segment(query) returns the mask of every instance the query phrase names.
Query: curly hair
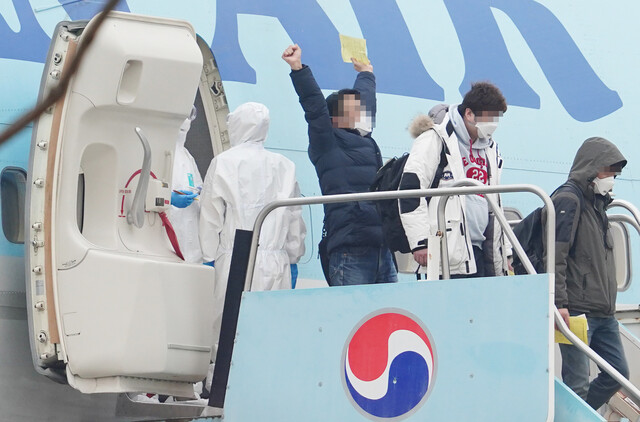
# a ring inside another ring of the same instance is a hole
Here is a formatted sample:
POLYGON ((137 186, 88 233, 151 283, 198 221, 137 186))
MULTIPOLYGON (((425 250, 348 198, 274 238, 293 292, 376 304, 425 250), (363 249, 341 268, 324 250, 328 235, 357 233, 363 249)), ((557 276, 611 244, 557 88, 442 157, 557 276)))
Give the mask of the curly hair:
POLYGON ((506 100, 499 88, 489 82, 476 82, 472 84, 471 90, 466 93, 460 108, 461 115, 467 107, 472 110, 474 114, 478 114, 483 111, 498 111, 504 113, 507 111, 507 105, 506 100))

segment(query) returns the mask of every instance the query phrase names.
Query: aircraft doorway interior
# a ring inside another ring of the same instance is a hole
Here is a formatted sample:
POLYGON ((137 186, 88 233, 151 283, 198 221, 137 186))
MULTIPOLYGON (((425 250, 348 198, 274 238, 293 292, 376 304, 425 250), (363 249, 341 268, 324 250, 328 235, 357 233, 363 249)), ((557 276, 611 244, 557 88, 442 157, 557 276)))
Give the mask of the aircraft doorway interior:
MULTIPOLYGON (((29 316, 31 345, 35 369, 86 393, 144 391, 187 397, 193 394, 193 384, 205 377, 214 343, 208 309, 213 293, 213 268, 184 262, 173 251, 160 214, 169 208, 174 151, 179 129, 195 104, 199 114, 189 134, 189 145, 202 162, 199 170, 204 174, 211 158, 228 146, 226 127, 227 104, 213 55, 187 22, 114 13, 99 33, 62 101, 41 117, 34 127, 29 181, 21 172, 5 171, 2 176, 2 189, 15 197, 29 185, 27 223, 34 247, 27 247, 27 309, 29 316), (133 321, 150 321, 162 330, 149 330, 145 323, 138 324, 133 321)), ((54 85, 53 70, 63 71, 82 39, 83 28, 64 22, 56 27, 40 93, 54 85)), ((3 201, 3 213, 21 215, 18 201, 3 201)), ((22 240, 19 233, 5 228, 9 240, 22 240)))

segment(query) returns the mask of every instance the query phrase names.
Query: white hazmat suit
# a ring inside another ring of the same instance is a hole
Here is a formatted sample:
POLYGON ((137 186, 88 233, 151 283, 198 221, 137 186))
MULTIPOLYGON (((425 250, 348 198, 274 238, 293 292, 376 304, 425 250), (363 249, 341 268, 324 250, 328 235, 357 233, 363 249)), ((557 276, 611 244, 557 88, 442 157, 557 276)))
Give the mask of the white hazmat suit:
MULTIPOLYGON (((172 206, 169 214, 169 218, 176 234, 177 239, 186 262, 197 263, 202 263, 202 252, 200 246, 198 224, 199 224, 200 204, 196 199, 189 206, 182 208, 172 206)), ((190 117, 184 121, 180 129, 178 139, 176 144, 172 176, 172 189, 188 191, 198 194, 203 185, 203 182, 194 159, 185 147, 186 136, 191 124, 195 117, 195 108, 190 117)))
MULTIPOLYGON (((251 231, 258 214, 264 206, 275 200, 300 196, 295 174, 295 165, 284 156, 265 150, 264 145, 270 122, 268 109, 260 103, 245 103, 228 115, 228 129, 232 148, 214 157, 209 167, 201 196, 200 239, 205 262, 215 261, 216 279, 214 296, 216 317, 214 328, 217 337, 219 331, 236 228, 251 231)), ((306 230, 300 207, 277 208, 268 215, 262 227, 251 290, 274 290, 291 288, 290 264, 296 264, 305 251, 304 241, 306 230)))

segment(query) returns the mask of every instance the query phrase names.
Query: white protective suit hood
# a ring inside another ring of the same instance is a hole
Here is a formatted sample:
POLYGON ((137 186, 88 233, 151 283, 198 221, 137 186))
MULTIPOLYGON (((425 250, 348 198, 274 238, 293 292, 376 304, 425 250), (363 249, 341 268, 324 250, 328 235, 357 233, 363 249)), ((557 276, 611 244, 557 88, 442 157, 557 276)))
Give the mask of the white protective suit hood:
MULTIPOLYGON (((214 157, 207 171, 200 201, 200 240, 205 262, 215 261, 214 313, 214 337, 218 339, 236 229, 252 230, 257 216, 264 206, 275 200, 300 196, 293 162, 282 155, 266 150, 263 143, 267 135, 269 123, 269 112, 263 104, 249 103, 240 106, 228 116, 228 129, 233 147, 214 157)), ((262 227, 251 290, 291 289, 290 264, 296 264, 305 251, 304 241, 306 232, 301 206, 276 209, 267 216, 262 227)))
MULTIPOLYGON (((200 208, 200 203, 196 199, 187 208, 179 208, 172 206, 168 215, 177 237, 182 252, 186 262, 202 263, 202 253, 200 245, 198 227, 200 208)), ((184 146, 191 123, 196 117, 195 106, 189 117, 182 123, 174 152, 174 159, 172 177, 172 190, 184 190, 199 193, 203 185, 202 179, 194 159, 184 146)))
POLYGON ((230 137, 230 142, 232 147, 248 142, 264 143, 267 137, 270 121, 269 111, 265 105, 259 103, 249 102, 241 105, 232 112, 228 114, 227 120, 228 130, 230 137))

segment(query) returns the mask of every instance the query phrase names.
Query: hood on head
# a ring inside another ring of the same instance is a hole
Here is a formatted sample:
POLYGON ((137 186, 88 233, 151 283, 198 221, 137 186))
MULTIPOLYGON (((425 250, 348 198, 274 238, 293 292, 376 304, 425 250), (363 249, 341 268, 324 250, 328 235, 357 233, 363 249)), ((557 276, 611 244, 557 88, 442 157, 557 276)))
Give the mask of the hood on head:
POLYGON ((437 105, 431 108, 428 113, 429 117, 431 117, 435 123, 436 124, 441 124, 444 119, 447 113, 449 108, 449 104, 437 104, 437 105))
POLYGON ((578 150, 574 159, 569 176, 569 178, 577 183, 584 191, 597 175, 599 171, 605 167, 613 166, 617 167, 621 170, 625 166, 627 162, 625 158, 614 144, 604 138, 598 137, 593 137, 584 141, 578 150))
POLYGON ((263 142, 266 140, 270 122, 269 111, 265 105, 259 103, 249 102, 239 106, 232 112, 228 114, 227 120, 230 142, 232 147, 248 142, 263 142))
POLYGON ((409 133, 414 139, 421 135, 421 134, 434 127, 434 122, 432 118, 427 115, 423 114, 416 116, 410 124, 408 128, 409 133))

